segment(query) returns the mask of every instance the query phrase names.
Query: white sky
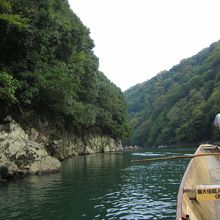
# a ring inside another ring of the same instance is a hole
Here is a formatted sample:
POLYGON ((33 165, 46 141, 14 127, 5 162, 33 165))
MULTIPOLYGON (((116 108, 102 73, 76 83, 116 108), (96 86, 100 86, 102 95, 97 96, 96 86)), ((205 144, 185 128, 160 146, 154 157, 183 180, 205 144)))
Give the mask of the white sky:
POLYGON ((99 69, 114 83, 124 91, 135 84, 148 80, 163 70, 168 70, 173 66, 177 64, 184 58, 190 57, 209 45, 214 42, 220 40, 220 30, 219 26, 220 20, 220 0, 69 0, 70 5, 73 10, 80 18, 85 26, 89 28, 91 32, 90 36, 94 41, 95 45, 94 52, 99 59, 100 65, 99 69))

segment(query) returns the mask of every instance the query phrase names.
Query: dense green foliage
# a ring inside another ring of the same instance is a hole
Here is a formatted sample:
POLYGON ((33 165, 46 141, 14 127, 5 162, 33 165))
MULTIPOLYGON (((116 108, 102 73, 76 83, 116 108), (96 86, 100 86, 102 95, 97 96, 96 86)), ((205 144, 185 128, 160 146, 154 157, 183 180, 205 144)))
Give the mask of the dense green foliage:
POLYGON ((134 133, 127 141, 128 144, 137 144, 143 146, 163 145, 181 143, 196 143, 204 141, 219 140, 219 133, 218 129, 214 128, 213 123, 215 115, 220 112, 220 42, 216 42, 196 55, 188 59, 185 59, 168 71, 164 71, 160 73, 155 77, 150 80, 131 88, 125 92, 125 96, 128 103, 128 110, 134 133))
POLYGON ((0 116, 2 118, 7 114, 12 114, 17 117, 28 112, 37 115, 50 121, 68 130, 72 130, 77 133, 92 132, 97 132, 119 138, 126 136, 129 130, 127 123, 126 105, 121 90, 109 81, 102 73, 98 71, 98 58, 94 55, 93 50, 94 44, 89 35, 89 29, 83 25, 79 18, 71 11, 67 0, 0 0, 0 7, 0 103, 1 107, 0 116))

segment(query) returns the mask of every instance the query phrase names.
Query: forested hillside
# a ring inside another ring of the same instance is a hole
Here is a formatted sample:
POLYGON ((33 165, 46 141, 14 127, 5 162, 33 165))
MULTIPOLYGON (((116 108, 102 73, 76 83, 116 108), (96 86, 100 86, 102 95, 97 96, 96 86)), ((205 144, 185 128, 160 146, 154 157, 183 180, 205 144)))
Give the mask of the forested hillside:
POLYGON ((133 135, 127 140, 127 144, 137 144, 143 146, 151 146, 166 145, 180 143, 196 143, 206 141, 211 141, 220 140, 219 130, 213 127, 213 123, 215 115, 220 112, 220 42, 212 44, 210 47, 203 50, 196 55, 190 58, 182 60, 179 64, 175 66, 168 71, 164 71, 160 73, 155 77, 150 80, 131 88, 125 92, 125 96, 128 103, 128 110, 133 129, 133 135))
POLYGON ((0 7, 0 118, 3 119, 6 115, 10 114, 18 120, 27 118, 31 120, 47 121, 57 128, 62 129, 71 130, 77 134, 92 132, 100 134, 108 135, 114 138, 119 139, 127 135, 129 130, 127 123, 126 105, 121 90, 108 80, 102 72, 98 71, 99 62, 93 51, 94 44, 89 35, 89 29, 83 25, 79 18, 74 14, 70 8, 67 0, 0 0, 0 7))

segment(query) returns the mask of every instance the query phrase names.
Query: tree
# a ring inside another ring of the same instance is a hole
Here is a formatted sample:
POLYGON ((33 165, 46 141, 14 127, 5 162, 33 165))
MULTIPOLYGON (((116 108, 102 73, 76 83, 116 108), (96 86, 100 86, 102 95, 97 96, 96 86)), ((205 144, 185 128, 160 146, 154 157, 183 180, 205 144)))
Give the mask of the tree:
MULTIPOLYGON (((129 133, 126 104, 122 92, 101 73, 98 71, 99 62, 93 51, 94 44, 89 35, 89 30, 73 12, 70 8, 67 0, 2 0, 0 3, 0 34, 1 38, 0 45, 0 94, 1 108, 7 109, 7 113, 19 119, 28 114, 34 116, 30 118, 43 118, 54 127, 59 127, 60 130, 65 129, 74 132, 78 135, 94 132, 120 139, 129 133)), ((0 111, 0 119, 4 114, 0 111)))

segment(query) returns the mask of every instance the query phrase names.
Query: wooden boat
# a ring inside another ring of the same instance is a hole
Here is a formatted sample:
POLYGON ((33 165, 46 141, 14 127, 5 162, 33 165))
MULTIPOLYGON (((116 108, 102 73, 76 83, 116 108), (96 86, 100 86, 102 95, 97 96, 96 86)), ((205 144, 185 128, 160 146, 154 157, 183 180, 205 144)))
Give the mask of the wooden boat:
POLYGON ((176 220, 220 220, 220 148, 216 146, 212 145, 200 145, 190 162, 186 170, 184 175, 179 189, 177 205, 177 209, 176 220))

